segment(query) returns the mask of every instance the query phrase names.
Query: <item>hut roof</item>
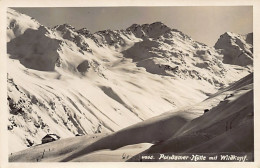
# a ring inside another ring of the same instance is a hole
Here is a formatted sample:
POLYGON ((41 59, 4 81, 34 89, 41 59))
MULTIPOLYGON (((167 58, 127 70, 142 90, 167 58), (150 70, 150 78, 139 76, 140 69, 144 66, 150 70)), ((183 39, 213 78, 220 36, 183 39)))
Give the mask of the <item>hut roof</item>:
POLYGON ((47 134, 47 135, 42 138, 42 139, 50 137, 56 140, 60 139, 60 137, 58 135, 54 134, 47 134))

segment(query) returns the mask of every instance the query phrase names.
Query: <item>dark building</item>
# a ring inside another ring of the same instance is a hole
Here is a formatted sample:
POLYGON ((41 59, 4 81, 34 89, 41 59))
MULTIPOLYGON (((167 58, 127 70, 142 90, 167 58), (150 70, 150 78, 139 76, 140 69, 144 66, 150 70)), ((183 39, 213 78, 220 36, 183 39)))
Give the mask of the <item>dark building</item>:
POLYGON ((204 114, 210 111, 208 110, 210 109, 205 109, 204 112, 204 114))
POLYGON ((42 144, 52 142, 57 140, 61 138, 57 135, 55 134, 48 134, 42 138, 42 144))

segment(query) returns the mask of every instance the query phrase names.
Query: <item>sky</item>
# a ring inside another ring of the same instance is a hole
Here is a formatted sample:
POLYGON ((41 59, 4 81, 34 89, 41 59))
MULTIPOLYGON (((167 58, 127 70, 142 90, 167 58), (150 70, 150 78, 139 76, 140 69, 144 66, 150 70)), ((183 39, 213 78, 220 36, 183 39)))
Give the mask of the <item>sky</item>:
POLYGON ((125 29, 133 24, 148 24, 159 21, 172 28, 177 29, 190 36, 195 40, 206 44, 213 47, 220 35, 226 32, 232 32, 242 34, 253 32, 253 6, 202 6, 191 7, 187 6, 176 6, 174 7, 67 7, 25 8, 12 8, 18 11, 33 17, 45 26, 52 27, 66 23, 70 24, 77 29, 85 27, 93 33, 102 30, 110 29, 113 30, 125 29))

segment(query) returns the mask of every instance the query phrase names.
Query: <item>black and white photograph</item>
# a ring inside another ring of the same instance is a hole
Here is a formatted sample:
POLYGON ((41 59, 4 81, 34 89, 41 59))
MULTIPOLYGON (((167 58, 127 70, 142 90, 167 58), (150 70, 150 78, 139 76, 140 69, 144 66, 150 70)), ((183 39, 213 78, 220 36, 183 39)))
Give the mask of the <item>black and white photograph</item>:
POLYGON ((69 6, 52 7, 8 6, 4 9, 6 13, 5 38, 6 51, 4 56, 6 61, 6 111, 6 120, 7 157, 9 163, 66 162, 172 162, 220 162, 241 162, 254 163, 256 158, 255 151, 255 112, 254 79, 255 53, 253 21, 253 5, 199 6, 148 6, 69 6))

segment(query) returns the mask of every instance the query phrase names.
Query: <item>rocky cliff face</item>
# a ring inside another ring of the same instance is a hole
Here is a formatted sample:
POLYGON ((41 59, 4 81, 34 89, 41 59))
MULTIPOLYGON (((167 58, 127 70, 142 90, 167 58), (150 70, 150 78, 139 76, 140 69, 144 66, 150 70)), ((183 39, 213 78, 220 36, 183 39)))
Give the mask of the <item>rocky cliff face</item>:
POLYGON ((220 36, 220 37, 215 45, 216 50, 217 49, 221 49, 221 53, 224 55, 223 60, 224 63, 228 64, 232 64, 244 66, 252 66, 253 62, 253 33, 250 33, 246 35, 239 35, 234 33, 228 32, 227 32, 220 36))

